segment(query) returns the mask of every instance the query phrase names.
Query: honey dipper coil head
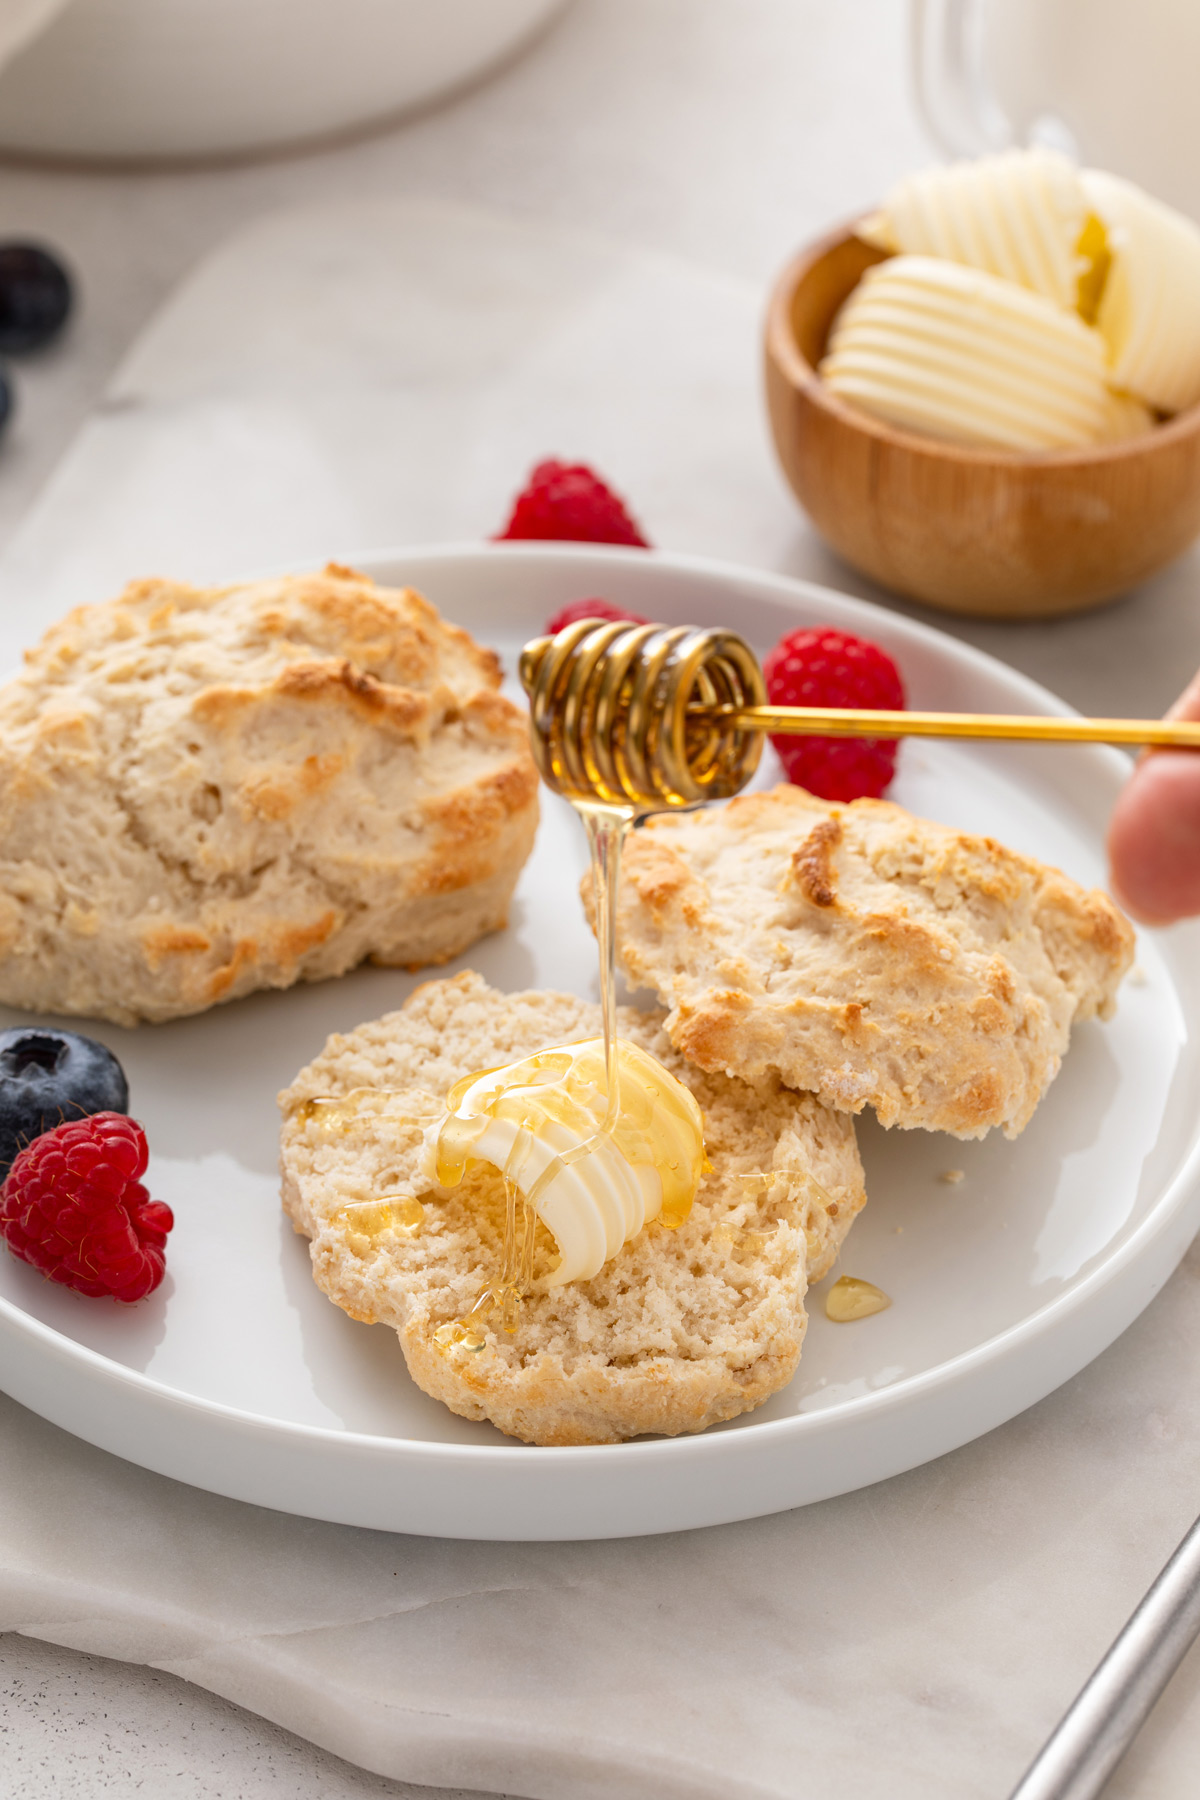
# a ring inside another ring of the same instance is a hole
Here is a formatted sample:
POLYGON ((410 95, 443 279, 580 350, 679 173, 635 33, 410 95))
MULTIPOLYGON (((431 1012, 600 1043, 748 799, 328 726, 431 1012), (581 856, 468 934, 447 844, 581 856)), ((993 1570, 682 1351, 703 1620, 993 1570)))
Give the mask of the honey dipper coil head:
POLYGON ((766 684, 754 653, 733 631, 580 620, 552 637, 534 640, 521 652, 520 675, 530 701, 532 751, 548 786, 572 800, 605 802, 650 811, 730 797, 750 781, 762 753, 762 733, 722 724, 709 709, 763 704, 766 684))

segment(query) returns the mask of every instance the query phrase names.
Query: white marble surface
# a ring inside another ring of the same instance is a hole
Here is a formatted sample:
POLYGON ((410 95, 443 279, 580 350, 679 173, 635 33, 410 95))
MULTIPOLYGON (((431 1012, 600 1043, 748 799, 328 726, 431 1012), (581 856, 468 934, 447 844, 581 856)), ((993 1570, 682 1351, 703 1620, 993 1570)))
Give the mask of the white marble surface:
MULTIPOLYGON (((1089 1370, 1022 1418, 948 1458, 868 1491, 772 1519, 673 1537, 608 1544, 493 1546, 398 1538, 295 1520, 207 1496, 106 1457, 0 1399, 0 1621, 61 1645, 150 1664, 228 1697, 354 1761, 399 1778, 495 1787, 548 1800, 710 1799, 991 1800, 1008 1792, 1024 1761, 1193 1515, 1200 1400, 1190 1373, 1200 1352, 1200 1258, 1194 1252, 1154 1306, 1089 1370), (441 1736, 447 1713, 463 1722, 457 1756, 423 1754, 422 1719, 441 1736), (596 1662, 590 1642, 625 1620, 628 1660, 596 1662), (519 1742, 531 1705, 543 1727, 535 1744, 519 1742), (156 1604, 144 1604, 150 1569, 156 1604)), ((1200 1658, 1185 1666, 1112 1790, 1114 1799, 1192 1800, 1200 1718, 1200 1658)), ((52 1725, 8 1704, 0 1760, 6 1795, 52 1725)), ((136 1792, 98 1759, 121 1714, 114 1699, 104 1727, 93 1713, 81 1737, 97 1757, 89 1787, 28 1786, 28 1794, 136 1792)), ((122 1748, 151 1791, 163 1751, 139 1677, 130 1705, 147 1738, 122 1748)), ((248 1755, 244 1789, 215 1786, 221 1794, 273 1792, 248 1755)), ((202 1701, 196 1733, 211 1742, 211 1706, 202 1701)))
MULTIPOLYGON (((430 1787, 395 1782, 349 1763, 179 1677, 157 1669, 71 1651, 35 1638, 0 1636, 0 1775, 6 1800, 117 1800, 123 1796, 170 1796, 170 1800, 258 1800, 259 1796, 284 1796, 288 1800, 430 1800, 430 1787)), ((434 1800, 476 1800, 465 1789, 438 1790, 434 1800)))
MULTIPOLYGON (((757 1524, 638 1544, 515 1548, 416 1543, 284 1519, 206 1497, 127 1467, 0 1402, 0 1626, 89 1655, 3 1639, 0 1789, 12 1795, 403 1793, 384 1776, 537 1795, 973 1796, 1001 1795, 1197 1509, 1200 1416, 1188 1375, 1200 1346, 1195 1253, 1149 1312, 1098 1364, 1024 1418, 934 1466, 847 1499, 757 1524), (495 1671, 461 1696, 462 1755, 422 1757, 420 1713, 445 1709, 465 1650, 495 1644, 495 1671), (630 1663, 597 1667, 588 1657, 588 1621, 630 1619, 630 1663), (538 1745, 519 1744, 522 1709, 550 1686, 562 1703, 538 1745), (172 1679, 179 1675, 326 1746, 318 1751, 172 1679), (546 1667, 545 1644, 567 1637, 579 1653, 546 1667), (95 1651, 172 1674, 92 1662, 95 1651), (330 1750, 378 1772, 369 1775, 330 1760, 330 1750)), ((74 253, 86 299, 74 335, 22 379, 23 413, 0 462, 0 528, 11 543, 0 574, 6 632, 102 564, 77 557, 68 503, 82 451, 34 505, 45 478, 135 334, 188 266, 238 228, 276 207, 425 196, 488 206, 705 265, 736 317, 794 241, 862 205, 924 152, 903 89, 900 0, 738 0, 579 0, 562 24, 496 82, 397 133, 319 155, 235 170, 125 176, 5 171, 0 229, 33 229, 74 253)), ((1041 628, 972 627, 968 634, 1095 711, 1159 707, 1200 658, 1196 563, 1191 557, 1143 594, 1094 618, 1041 628)), ((806 532, 767 463, 731 506, 724 483, 660 483, 649 496, 662 542, 730 554, 864 591, 806 532)), ((1200 1736, 1200 1670, 1187 1665, 1112 1790, 1118 1796, 1190 1797, 1200 1736)), ((725 387, 712 406, 713 433, 745 431, 753 389, 725 387)), ((456 531, 500 492, 502 468, 454 493, 456 531)), ((136 411, 136 383, 99 420, 110 431, 136 411)), ((302 412, 323 380, 317 366, 293 394, 302 412)), ((389 497, 381 487, 360 517, 373 530, 389 497)), ((251 532, 229 540, 229 555, 269 545, 251 532)), ((613 409, 611 455, 633 450, 613 409)), ((201 493, 171 529, 195 533, 201 493)), ((230 345, 240 344, 236 305, 225 321, 230 345)))
POLYGON ((516 488, 547 449, 594 462, 627 494, 654 543, 770 566, 787 561, 796 512, 777 474, 763 425, 758 386, 758 291, 753 284, 664 253, 624 247, 596 234, 431 198, 326 200, 273 212, 244 226, 196 268, 140 338, 0 557, 0 666, 15 663, 29 637, 73 605, 116 591, 133 575, 173 569, 201 581, 264 567, 298 567, 400 544, 476 542, 502 527, 516 488))

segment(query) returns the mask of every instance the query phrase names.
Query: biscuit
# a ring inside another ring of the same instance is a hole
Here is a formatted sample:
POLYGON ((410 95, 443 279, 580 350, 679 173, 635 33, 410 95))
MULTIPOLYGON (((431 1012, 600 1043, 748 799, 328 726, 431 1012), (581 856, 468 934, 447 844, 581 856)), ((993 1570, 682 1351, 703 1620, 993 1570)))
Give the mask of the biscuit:
MULTIPOLYGON (((1112 1014, 1118 984, 1133 959, 1133 929, 1104 893, 1084 890, 1057 870, 980 838, 916 818, 894 804, 867 799, 836 806, 787 785, 700 812, 653 818, 627 841, 617 911, 617 955, 631 983, 652 989, 670 1010, 664 1026, 673 1045, 698 1067, 756 1081, 771 1073, 847 1113, 871 1105, 885 1126, 922 1127, 972 1139, 999 1125, 1012 1138, 1023 1129, 1060 1065, 1074 1021, 1112 1014)), ((581 890, 590 912, 590 881, 581 890)))
POLYGON ((73 611, 27 654, 25 670, 0 691, 0 1001, 23 1008, 105 1017, 123 1025, 193 1013, 257 989, 338 975, 366 959, 412 967, 445 961, 505 922, 510 895, 537 828, 537 780, 522 712, 499 693, 499 662, 412 591, 383 589, 356 572, 331 565, 323 573, 206 590, 164 580, 134 582, 117 600, 73 611))
POLYGON ((600 1033, 599 1008, 570 995, 538 992, 503 995, 471 973, 421 986, 404 1009, 330 1042, 281 1096, 283 1203, 296 1228, 309 1236, 315 1281, 351 1317, 393 1326, 416 1384, 465 1418, 490 1420, 504 1432, 533 1443, 565 1445, 699 1431, 757 1405, 791 1379, 801 1352, 806 1281, 827 1271, 866 1196, 852 1121, 768 1078, 756 1086, 699 1072, 672 1050, 661 1030, 661 1016, 621 1009, 620 1033, 652 1052, 694 1092, 704 1114, 706 1146, 712 1166, 682 1227, 647 1226, 591 1279, 549 1289, 538 1282, 554 1265, 553 1241, 539 1224, 534 1289, 523 1301, 515 1334, 491 1327, 479 1352, 439 1348, 434 1333, 463 1316, 500 1265, 504 1203, 499 1175, 476 1164, 459 1188, 441 1191, 419 1172, 422 1136, 454 1082, 476 1069, 507 1063, 549 1046, 600 1033), (424 1217, 410 1237, 402 1228, 369 1229, 386 1194, 421 1203, 424 1217), (344 1107, 304 1107, 306 1099, 353 1095, 344 1107))

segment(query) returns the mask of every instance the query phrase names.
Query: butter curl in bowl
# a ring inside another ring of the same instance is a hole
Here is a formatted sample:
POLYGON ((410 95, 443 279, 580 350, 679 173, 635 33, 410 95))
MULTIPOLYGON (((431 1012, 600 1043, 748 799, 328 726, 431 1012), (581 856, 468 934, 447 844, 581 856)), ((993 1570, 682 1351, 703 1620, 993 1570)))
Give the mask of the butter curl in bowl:
POLYGON ((819 530, 849 562, 903 594, 951 611, 1030 617, 1084 608, 1125 592, 1178 555, 1200 531, 1200 229, 1129 184, 1045 151, 1028 151, 930 171, 898 185, 879 212, 799 253, 775 284, 766 327, 767 389, 773 435, 789 483, 819 530))

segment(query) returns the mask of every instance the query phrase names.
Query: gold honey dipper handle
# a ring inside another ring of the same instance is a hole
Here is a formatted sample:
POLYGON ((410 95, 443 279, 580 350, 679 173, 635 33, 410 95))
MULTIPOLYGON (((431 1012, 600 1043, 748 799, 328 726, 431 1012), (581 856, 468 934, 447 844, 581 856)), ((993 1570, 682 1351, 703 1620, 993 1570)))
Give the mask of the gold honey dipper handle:
POLYGON ((721 718, 731 728, 755 728, 768 733, 880 738, 931 737, 1104 743, 1200 749, 1200 721, 1150 720, 850 709, 791 708, 766 704, 749 709, 722 709, 721 718))
POLYGON ((1200 749, 1200 722, 777 707, 767 704, 762 671, 750 646, 731 631, 580 620, 555 636, 535 639, 521 652, 520 675, 531 704, 531 746, 546 784, 571 799, 600 801, 654 810, 728 797, 740 791, 755 773, 766 733, 882 738, 917 736, 1069 742, 1100 742, 1200 749))

